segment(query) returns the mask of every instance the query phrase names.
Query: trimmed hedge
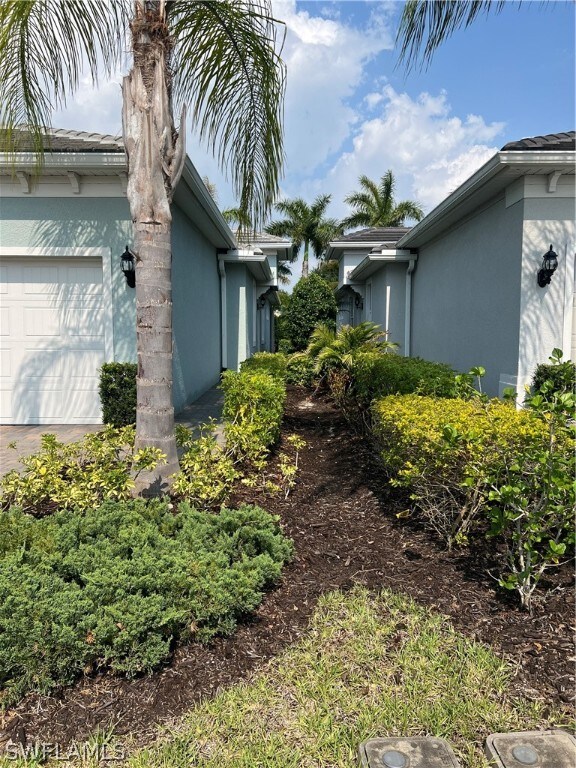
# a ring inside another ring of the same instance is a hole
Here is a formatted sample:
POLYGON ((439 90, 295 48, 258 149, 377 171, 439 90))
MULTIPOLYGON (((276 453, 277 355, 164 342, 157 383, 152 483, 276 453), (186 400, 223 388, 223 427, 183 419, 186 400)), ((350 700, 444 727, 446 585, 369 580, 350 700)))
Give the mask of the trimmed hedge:
POLYGON ((176 512, 165 501, 108 503, 79 515, 65 510, 37 521, 14 508, 0 516, 0 701, 7 706, 29 690, 46 692, 57 685, 70 683, 81 674, 108 668, 130 675, 152 670, 168 659, 176 642, 194 638, 205 640, 216 634, 233 632, 238 617, 253 609, 261 602, 263 589, 280 577, 282 565, 292 556, 293 544, 282 536, 277 519, 258 507, 243 506, 237 511, 223 509, 218 515, 197 511, 182 503, 176 512))
POLYGON ((117 428, 135 424, 136 419, 137 396, 136 391, 137 364, 115 362, 102 364, 100 376, 99 393, 101 402, 103 423, 112 425, 117 428))
POLYGON ((433 395, 441 397, 454 397, 454 378, 455 372, 449 365, 425 360, 420 358, 406 357, 391 353, 368 352, 357 354, 351 369, 352 385, 352 394, 357 400, 360 407, 367 408, 374 398, 388 395, 417 393, 423 395, 433 395))
POLYGON ((282 353, 258 352, 241 363, 240 368, 240 372, 253 372, 266 373, 284 380, 287 372, 287 357, 282 353))
POLYGON ((277 375, 257 371, 245 370, 240 372, 228 371, 223 373, 221 386, 224 392, 223 417, 227 448, 236 459, 253 463, 261 461, 271 447, 278 441, 286 397, 285 382, 277 375))

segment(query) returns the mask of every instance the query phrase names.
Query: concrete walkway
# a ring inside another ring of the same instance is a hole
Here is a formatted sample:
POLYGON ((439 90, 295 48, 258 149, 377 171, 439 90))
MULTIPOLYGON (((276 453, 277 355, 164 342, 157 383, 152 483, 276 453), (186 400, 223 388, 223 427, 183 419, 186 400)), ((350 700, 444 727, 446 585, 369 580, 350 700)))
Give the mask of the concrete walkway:
MULTIPOLYGON (((59 441, 68 443, 80 440, 86 433, 99 431, 103 425, 32 425, 0 426, 0 476, 13 469, 21 469, 19 457, 35 453, 41 447, 41 435, 48 433, 54 434, 59 441)), ((223 392, 215 387, 209 390, 197 400, 185 408, 175 419, 176 423, 195 429, 201 424, 206 423, 212 418, 219 422, 216 433, 220 440, 223 432, 222 421, 223 392)))

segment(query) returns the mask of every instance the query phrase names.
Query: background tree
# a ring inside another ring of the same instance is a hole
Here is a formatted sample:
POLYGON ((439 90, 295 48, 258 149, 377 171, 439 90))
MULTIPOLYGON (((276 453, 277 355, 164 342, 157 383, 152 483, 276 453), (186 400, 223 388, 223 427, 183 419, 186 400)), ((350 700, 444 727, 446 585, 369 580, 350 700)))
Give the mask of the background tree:
POLYGON ((394 227, 403 226, 406 219, 414 219, 419 222, 425 214, 422 209, 415 201, 403 201, 396 204, 394 197, 395 180, 392 171, 388 169, 378 184, 363 174, 358 180, 363 191, 353 193, 347 196, 344 201, 354 209, 353 213, 342 221, 342 225, 345 229, 360 227, 394 227))
POLYGON ((288 305, 282 312, 282 325, 283 333, 290 339, 293 349, 300 351, 305 349, 312 333, 319 323, 326 323, 334 328, 337 309, 334 293, 328 284, 315 272, 306 277, 302 277, 295 286, 289 300, 288 305))
MULTIPOLYGON (((457 30, 463 27, 467 27, 482 15, 501 12, 506 4, 504 0, 416 0, 409 0, 405 4, 397 36, 396 43, 400 48, 399 58, 409 70, 421 60, 422 66, 428 66, 436 50, 457 30)), ((521 4, 522 0, 518 0, 517 5, 521 4)))
POLYGON ((72 0, 2 0, 0 7, 0 119, 8 151, 17 151, 17 125, 26 124, 40 161, 44 147, 43 127, 50 125, 52 109, 60 106, 77 90, 84 60, 95 84, 100 69, 108 76, 122 64, 128 42, 133 64, 123 83, 123 134, 128 163, 127 193, 134 230, 134 249, 136 256, 136 308, 138 366, 136 447, 158 446, 168 458, 153 478, 144 478, 141 491, 160 492, 178 466, 174 429, 172 382, 171 201, 185 162, 185 107, 177 131, 173 116, 173 103, 190 104, 193 124, 230 176, 242 211, 255 226, 261 226, 275 198, 283 156, 281 114, 285 72, 276 47, 276 24, 272 17, 269 0, 147 0, 91 2, 72 0))
POLYGON ((272 222, 264 230, 270 234, 281 237, 288 237, 292 240, 294 257, 295 261, 302 246, 304 247, 302 269, 302 277, 308 276, 309 270, 309 252, 311 248, 315 257, 320 260, 327 248, 329 241, 342 232, 341 226, 337 220, 325 217, 326 210, 331 200, 331 195, 319 195, 310 206, 301 198, 276 202, 275 209, 286 217, 272 222))

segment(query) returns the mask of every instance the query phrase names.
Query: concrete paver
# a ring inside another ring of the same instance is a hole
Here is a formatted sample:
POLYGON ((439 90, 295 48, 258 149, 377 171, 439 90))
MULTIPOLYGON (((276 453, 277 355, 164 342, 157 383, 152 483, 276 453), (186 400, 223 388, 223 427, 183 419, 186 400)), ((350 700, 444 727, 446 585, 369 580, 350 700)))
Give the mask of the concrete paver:
MULTIPOLYGON (((48 433, 54 434, 58 440, 67 443, 80 440, 86 433, 99 431, 103 425, 68 425, 57 424, 53 425, 0 425, 0 475, 14 469, 21 469, 19 457, 29 455, 36 452, 41 447, 41 435, 48 433)), ((175 422, 193 429, 197 428, 200 424, 208 422, 211 417, 221 423, 223 400, 223 392, 215 387, 208 391, 176 416, 175 422)), ((222 439, 222 424, 217 427, 217 436, 222 439)))

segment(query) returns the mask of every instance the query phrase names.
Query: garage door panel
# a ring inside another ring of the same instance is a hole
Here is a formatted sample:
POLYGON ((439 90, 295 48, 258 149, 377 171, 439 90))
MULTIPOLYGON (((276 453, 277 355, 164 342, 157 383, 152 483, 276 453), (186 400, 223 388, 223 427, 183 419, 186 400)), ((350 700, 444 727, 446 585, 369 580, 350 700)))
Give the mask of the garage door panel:
POLYGON ((30 308, 24 310, 24 336, 29 337, 59 336, 61 331, 60 320, 60 310, 57 308, 30 308))
POLYGON ((64 325, 68 335, 75 337, 79 336, 84 337, 90 337, 103 338, 104 334, 104 321, 102 309, 99 302, 96 306, 81 308, 73 308, 68 310, 64 318, 64 325))
POLYGON ((0 375, 0 420, 4 423, 40 424, 61 423, 98 423, 101 417, 98 390, 100 366, 105 361, 101 263, 91 259, 88 263, 64 261, 47 265, 35 260, 3 263, 1 276, 7 291, 1 296, 0 332, 2 340, 0 375))
POLYGON ((58 294, 60 291, 60 283, 59 270, 57 266, 46 266, 42 267, 36 266, 26 266, 23 270, 23 293, 28 296, 35 295, 58 294))
POLYGON ((0 336, 10 336, 10 313, 9 308, 5 307, 0 307, 0 336))
POLYGON ((12 357, 12 349, 8 347, 2 347, 0 350, 0 378, 7 378, 11 377, 13 372, 12 357))
POLYGON ((12 411, 17 423, 23 424, 40 423, 60 423, 63 415, 64 403, 60 387, 47 388, 47 384, 55 383, 44 379, 39 380, 31 379, 26 382, 25 394, 20 386, 14 389, 12 397, 12 411))
POLYGON ((5 423, 13 423, 12 395, 12 391, 11 387, 7 387, 2 383, 0 383, 0 422, 5 423))

